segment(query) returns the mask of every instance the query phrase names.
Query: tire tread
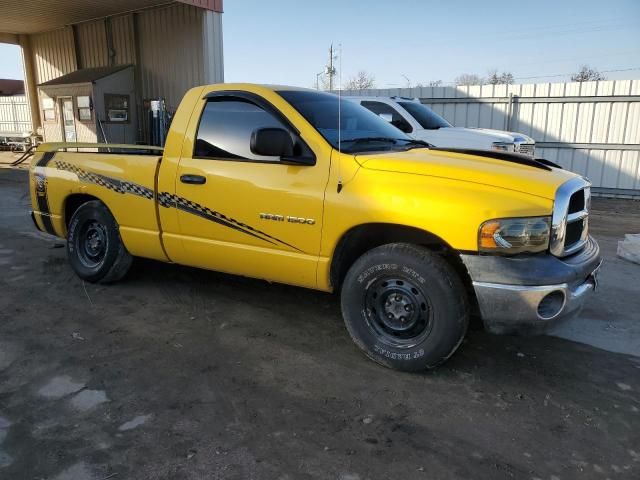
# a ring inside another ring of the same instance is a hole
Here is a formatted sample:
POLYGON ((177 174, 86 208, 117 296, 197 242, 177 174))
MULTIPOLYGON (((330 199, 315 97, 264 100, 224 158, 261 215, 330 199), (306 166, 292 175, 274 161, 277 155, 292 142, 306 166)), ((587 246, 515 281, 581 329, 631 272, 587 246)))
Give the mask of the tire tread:
MULTIPOLYGON (((360 265, 369 265, 373 262, 375 257, 380 255, 398 257, 409 256, 435 271, 437 276, 443 279, 452 291, 466 292, 462 280, 450 264, 440 256, 423 246, 405 243, 395 243, 384 245, 373 249, 362 255, 352 266, 347 274, 343 287, 350 284, 350 276, 355 275, 360 265)), ((343 288, 342 305, 343 313, 347 330, 354 343, 372 360, 386 367, 408 371, 417 371, 434 368, 448 360, 455 352, 463 341, 468 329, 470 306, 466 295, 460 295, 461 302, 455 302, 450 306, 456 310, 453 315, 454 321, 459 327, 456 341, 446 353, 428 362, 422 363, 416 362, 411 365, 401 365, 396 361, 378 355, 368 348, 345 314, 345 297, 343 288)))

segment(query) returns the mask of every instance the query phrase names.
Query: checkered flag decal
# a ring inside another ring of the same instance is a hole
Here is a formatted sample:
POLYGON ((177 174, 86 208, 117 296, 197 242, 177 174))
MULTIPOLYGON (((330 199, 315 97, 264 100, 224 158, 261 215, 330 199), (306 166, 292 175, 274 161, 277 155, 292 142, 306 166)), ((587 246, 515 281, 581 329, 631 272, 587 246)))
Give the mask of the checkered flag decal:
POLYGON ((88 172, 72 164, 61 161, 55 161, 56 168, 74 173, 78 176, 80 180, 102 186, 116 192, 123 194, 128 193, 148 199, 154 199, 154 190, 132 182, 120 180, 99 174, 88 172))
MULTIPOLYGON (((165 208, 174 208, 188 213, 193 214, 251 236, 274 245, 283 244, 297 251, 301 250, 268 234, 211 209, 200 204, 168 192, 162 192, 157 195, 158 204, 165 208)), ((154 199, 154 190, 132 182, 121 180, 95 173, 86 171, 72 164, 62 161, 56 161, 55 165, 57 169, 75 173, 81 181, 101 186, 121 194, 129 193, 150 200, 154 199)))
POLYGON ((177 202, 178 197, 176 195, 168 193, 169 192, 163 192, 158 194, 158 202, 160 206, 167 208, 175 207, 177 202))

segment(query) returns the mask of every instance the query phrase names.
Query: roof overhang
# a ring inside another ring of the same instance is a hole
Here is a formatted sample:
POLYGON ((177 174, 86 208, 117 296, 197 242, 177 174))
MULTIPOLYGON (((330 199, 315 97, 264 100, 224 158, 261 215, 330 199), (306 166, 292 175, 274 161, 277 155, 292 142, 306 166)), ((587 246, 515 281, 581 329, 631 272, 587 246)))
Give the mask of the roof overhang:
MULTIPOLYGON (((174 1, 162 0, 62 0, 4 0, 0 6, 0 43, 18 43, 17 34, 32 34, 56 29, 69 25, 167 4, 175 3, 174 1)), ((176 0, 179 2, 218 12, 223 12, 222 0, 176 0)))

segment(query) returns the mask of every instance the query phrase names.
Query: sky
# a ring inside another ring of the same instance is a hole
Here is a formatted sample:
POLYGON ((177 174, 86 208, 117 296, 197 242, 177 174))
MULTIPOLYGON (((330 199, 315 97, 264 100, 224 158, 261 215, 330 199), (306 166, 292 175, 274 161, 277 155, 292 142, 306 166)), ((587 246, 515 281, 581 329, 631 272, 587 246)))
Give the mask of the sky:
MULTIPOLYGON (((511 72, 518 83, 563 82, 584 63, 596 68, 610 79, 640 78, 640 0, 557 0, 503 1, 451 0, 447 1, 409 0, 327 0, 312 2, 297 0, 225 0, 223 17, 225 80, 283 84, 311 87, 327 62, 329 45, 333 44, 341 55, 337 62, 344 83, 363 69, 375 78, 376 88, 403 87, 438 80, 449 83, 462 73, 474 73, 486 77, 490 69, 511 72)), ((0 78, 23 78, 18 47, 0 44, 0 78)))
MULTIPOLYGON (((516 78, 570 73, 587 63, 601 70, 608 70, 637 67, 635 71, 606 73, 608 78, 640 78, 640 0, 541 0, 515 1, 341 0, 305 1, 299 0, 225 0, 224 29, 225 80, 312 86, 327 61, 329 44, 342 45, 342 81, 346 81, 360 70, 365 70, 375 77, 377 87, 405 87, 408 79, 413 84, 439 80, 450 83, 461 73, 476 73, 486 77, 489 68, 512 72, 516 78)), ((567 80, 567 76, 517 80, 521 83, 567 80)))

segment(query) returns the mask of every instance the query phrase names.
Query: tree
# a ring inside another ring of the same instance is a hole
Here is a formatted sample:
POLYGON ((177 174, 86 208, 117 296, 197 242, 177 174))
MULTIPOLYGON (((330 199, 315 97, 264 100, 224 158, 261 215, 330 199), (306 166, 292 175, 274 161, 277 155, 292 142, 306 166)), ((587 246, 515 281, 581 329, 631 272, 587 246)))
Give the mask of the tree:
POLYGON ((456 77, 455 81, 456 85, 460 86, 477 85, 481 85, 485 83, 485 79, 476 74, 472 74, 464 73, 457 77, 456 77))
POLYGON ((375 79, 372 75, 365 71, 361 69, 356 76, 349 79, 344 86, 344 90, 363 90, 373 88, 375 87, 375 79))
POLYGON ((588 65, 583 65, 578 73, 571 75, 571 81, 576 82, 595 81, 606 80, 605 76, 595 69, 591 69, 588 65))
MULTIPOLYGON (((329 91, 330 89, 329 75, 326 73, 324 73, 318 77, 319 82, 318 82, 320 90, 329 91)), ((335 91, 338 87, 337 82, 336 83, 337 69, 335 74, 334 75, 333 84, 333 88, 335 91)))
POLYGON ((512 73, 506 72, 501 73, 503 74, 498 74, 498 71, 494 69, 495 70, 489 71, 489 76, 486 83, 493 85, 509 85, 514 83, 514 78, 512 73))

